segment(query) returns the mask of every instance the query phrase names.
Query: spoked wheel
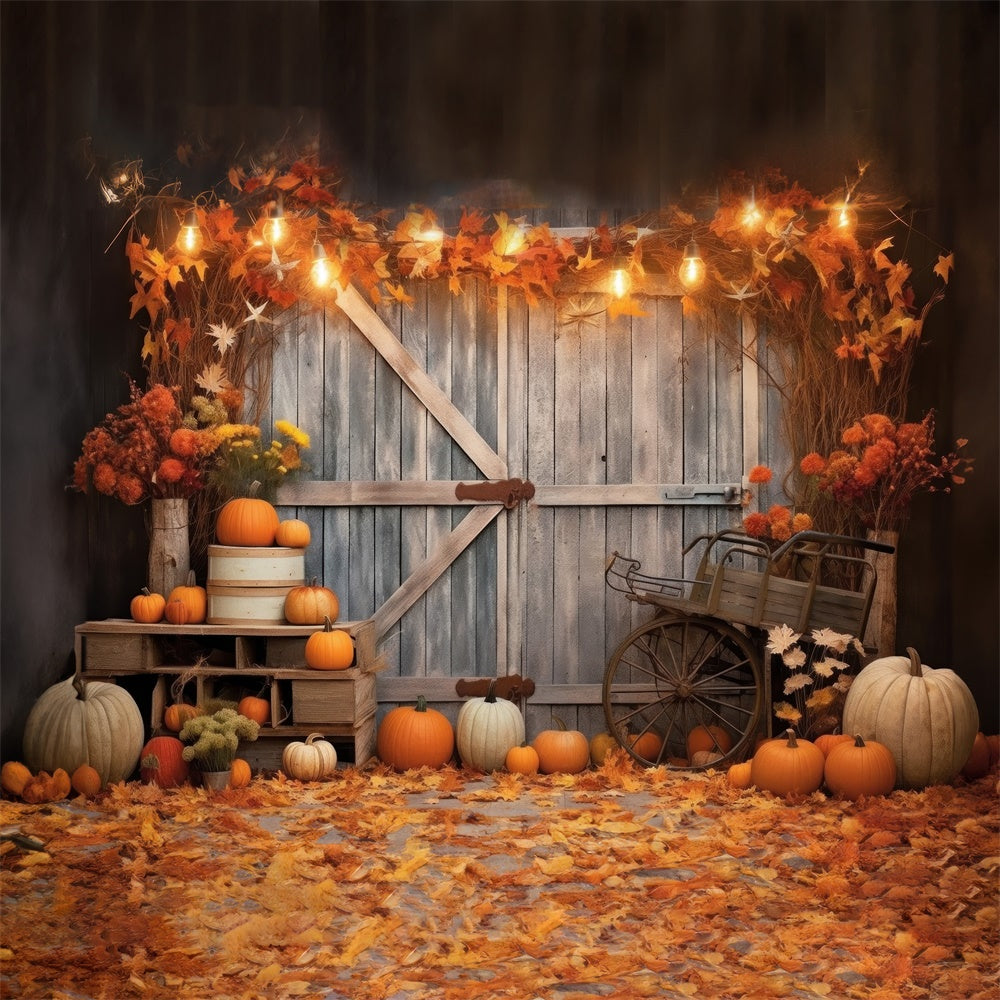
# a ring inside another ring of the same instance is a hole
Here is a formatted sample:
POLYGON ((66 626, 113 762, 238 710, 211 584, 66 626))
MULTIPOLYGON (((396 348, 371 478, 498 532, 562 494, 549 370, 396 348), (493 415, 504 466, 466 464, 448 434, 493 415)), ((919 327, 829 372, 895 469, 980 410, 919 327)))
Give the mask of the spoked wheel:
POLYGON ((751 639, 729 624, 710 618, 671 615, 660 616, 634 630, 615 650, 606 668, 603 685, 603 703, 609 731, 636 760, 644 765, 667 764, 678 767, 704 767, 706 762, 693 763, 692 756, 699 750, 721 755, 712 765, 742 759, 754 738, 764 710, 764 689, 760 653, 751 639))

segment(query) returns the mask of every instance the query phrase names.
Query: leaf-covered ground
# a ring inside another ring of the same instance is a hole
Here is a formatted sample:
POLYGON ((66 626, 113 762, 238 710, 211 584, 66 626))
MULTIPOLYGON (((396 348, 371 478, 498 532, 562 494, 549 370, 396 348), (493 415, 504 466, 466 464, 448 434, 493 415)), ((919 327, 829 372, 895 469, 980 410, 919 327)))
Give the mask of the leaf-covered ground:
POLYGON ((637 770, 613 753, 603 768, 574 777, 483 776, 454 769, 393 774, 380 766, 342 770, 329 782, 310 784, 258 777, 247 789, 210 794, 198 787, 166 791, 136 783, 114 786, 95 800, 74 799, 47 806, 0 804, 0 827, 17 826, 46 845, 38 854, 3 843, 0 996, 15 998, 338 998, 385 1000, 683 997, 740 998, 982 999, 997 997, 999 839, 996 776, 851 803, 818 794, 792 802, 729 788, 722 775, 637 770))

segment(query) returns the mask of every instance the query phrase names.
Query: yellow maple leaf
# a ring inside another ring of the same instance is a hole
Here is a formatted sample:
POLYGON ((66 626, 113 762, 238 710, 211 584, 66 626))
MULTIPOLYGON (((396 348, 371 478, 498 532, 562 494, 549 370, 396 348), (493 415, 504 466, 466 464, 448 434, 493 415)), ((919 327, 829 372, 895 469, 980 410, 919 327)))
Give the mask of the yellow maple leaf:
POLYGON ((602 258, 593 258, 592 254, 593 246, 588 243, 586 254, 581 257, 578 253, 574 266, 575 270, 580 271, 586 270, 594 267, 602 262, 602 258))
POLYGON ((946 285, 949 281, 950 273, 954 266, 954 252, 944 255, 939 255, 937 262, 932 270, 940 277, 946 285))

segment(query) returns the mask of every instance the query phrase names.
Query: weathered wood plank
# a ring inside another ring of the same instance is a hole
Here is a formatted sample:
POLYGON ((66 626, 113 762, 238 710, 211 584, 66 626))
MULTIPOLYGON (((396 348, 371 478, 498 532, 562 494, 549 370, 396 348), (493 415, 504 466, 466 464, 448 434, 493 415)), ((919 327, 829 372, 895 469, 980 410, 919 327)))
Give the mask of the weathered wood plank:
POLYGON ((437 383, 425 372, 386 327, 373 309, 351 285, 338 294, 337 303, 389 364, 448 432, 487 478, 506 478, 506 468, 495 452, 437 383))

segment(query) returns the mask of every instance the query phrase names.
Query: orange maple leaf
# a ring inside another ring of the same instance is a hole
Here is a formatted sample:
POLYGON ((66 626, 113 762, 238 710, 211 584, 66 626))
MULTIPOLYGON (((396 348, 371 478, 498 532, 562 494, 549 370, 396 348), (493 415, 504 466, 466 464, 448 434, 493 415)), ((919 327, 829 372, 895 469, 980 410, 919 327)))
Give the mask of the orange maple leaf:
POLYGON ((151 321, 155 322, 160 310, 165 304, 163 282, 159 280, 151 281, 147 288, 142 282, 136 280, 135 284, 136 290, 135 294, 130 297, 131 306, 130 319, 135 317, 142 309, 146 309, 151 321))
POLYGON ((940 255, 933 269, 934 273, 940 276, 946 285, 949 281, 950 273, 954 266, 954 252, 945 255, 940 255))

